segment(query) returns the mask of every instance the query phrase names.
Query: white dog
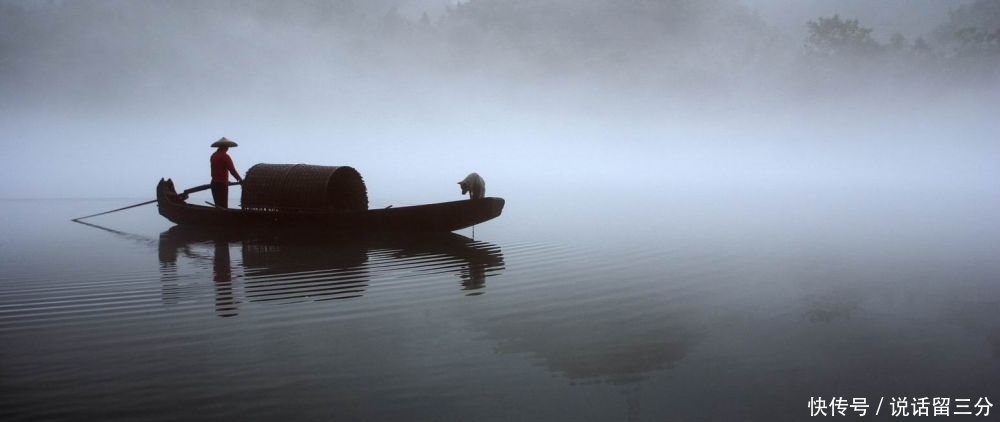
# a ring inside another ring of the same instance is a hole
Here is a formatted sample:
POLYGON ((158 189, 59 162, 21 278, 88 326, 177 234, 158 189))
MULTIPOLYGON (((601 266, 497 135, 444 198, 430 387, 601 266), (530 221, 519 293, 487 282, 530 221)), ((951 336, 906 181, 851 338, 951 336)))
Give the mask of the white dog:
POLYGON ((482 199, 485 195, 485 181, 477 173, 473 172, 466 176, 464 180, 458 182, 461 188, 463 195, 469 193, 471 199, 482 199))

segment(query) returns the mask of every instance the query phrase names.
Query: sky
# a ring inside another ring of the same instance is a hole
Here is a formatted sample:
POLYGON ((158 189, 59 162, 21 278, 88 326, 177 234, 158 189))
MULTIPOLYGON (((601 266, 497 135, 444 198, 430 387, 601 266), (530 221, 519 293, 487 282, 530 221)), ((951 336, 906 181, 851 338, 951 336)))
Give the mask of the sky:
POLYGON ((646 183, 659 189, 713 189, 720 186, 797 187, 890 184, 912 186, 989 185, 995 171, 997 126, 989 111, 1000 97, 990 65, 955 58, 954 46, 930 36, 948 20, 948 11, 968 2, 923 0, 827 1, 734 0, 637 2, 548 0, 470 1, 407 0, 274 2, 85 0, 72 2, 1 0, 0 5, 0 161, 0 198, 148 197, 160 177, 174 178, 180 188, 207 183, 209 145, 223 135, 241 144, 230 152, 241 173, 256 162, 352 165, 363 174, 371 192, 411 201, 459 199, 455 183, 473 170, 483 175, 493 190, 557 184, 574 193, 586 186, 620 187, 646 183), (806 21, 837 13, 872 28, 875 40, 884 44, 897 31, 910 40, 925 36, 935 48, 933 57, 886 53, 876 59, 846 58, 822 62, 805 54, 806 21))

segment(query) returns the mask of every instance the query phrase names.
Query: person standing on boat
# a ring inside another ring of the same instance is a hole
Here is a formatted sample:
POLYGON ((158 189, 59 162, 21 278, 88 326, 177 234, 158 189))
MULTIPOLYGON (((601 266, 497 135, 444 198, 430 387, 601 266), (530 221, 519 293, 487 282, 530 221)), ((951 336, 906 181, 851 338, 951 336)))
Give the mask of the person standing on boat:
POLYGON ((229 177, 230 173, 238 182, 242 182, 242 178, 236 170, 233 162, 231 158, 227 153, 229 148, 238 146, 235 142, 231 141, 224 137, 210 145, 218 150, 211 155, 210 161, 211 169, 211 189, 216 208, 228 208, 228 197, 229 177))

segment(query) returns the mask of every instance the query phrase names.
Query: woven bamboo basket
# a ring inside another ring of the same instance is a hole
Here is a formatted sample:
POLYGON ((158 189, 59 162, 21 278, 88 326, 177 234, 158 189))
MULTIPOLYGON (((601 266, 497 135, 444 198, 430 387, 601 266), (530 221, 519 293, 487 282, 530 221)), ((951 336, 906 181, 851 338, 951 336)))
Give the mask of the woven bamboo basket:
POLYGON ((368 210, 367 189, 361 176, 354 168, 347 166, 323 166, 300 164, 262 164, 255 165, 248 170, 242 184, 242 208, 253 210, 290 210, 315 209, 368 210))

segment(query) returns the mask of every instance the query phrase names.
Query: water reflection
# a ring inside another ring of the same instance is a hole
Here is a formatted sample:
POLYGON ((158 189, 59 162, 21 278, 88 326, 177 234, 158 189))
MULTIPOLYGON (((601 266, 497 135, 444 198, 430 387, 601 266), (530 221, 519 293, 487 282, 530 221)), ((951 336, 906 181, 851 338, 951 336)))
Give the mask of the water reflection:
POLYGON ((811 323, 831 323, 840 320, 850 320, 861 309, 858 299, 843 299, 842 298, 830 299, 808 298, 805 313, 811 323))
POLYGON ((284 303, 357 298, 363 296, 374 277, 394 273, 458 276, 460 289, 471 295, 482 294, 487 278, 502 272, 505 267, 503 254, 498 246, 452 233, 402 236, 384 235, 358 236, 284 231, 280 232, 252 233, 237 231, 194 229, 176 226, 160 234, 158 247, 164 304, 176 304, 189 294, 191 286, 185 286, 182 280, 197 283, 198 277, 184 271, 204 269, 210 265, 215 292, 215 310, 220 317, 237 316, 242 302, 273 302, 284 303), (235 259, 232 252, 234 248, 240 250, 235 259))
MULTIPOLYGON (((560 374, 572 384, 608 383, 624 387, 642 381, 652 372, 669 369, 685 359, 704 338, 706 330, 703 312, 698 306, 685 299, 687 294, 685 284, 659 274, 649 274, 643 267, 601 269, 601 258, 595 258, 579 268, 591 273, 576 275, 577 267, 567 267, 564 274, 544 282, 548 285, 563 284, 557 295, 539 295, 525 299, 518 311, 502 311, 498 314, 468 316, 475 328, 497 344, 495 350, 501 354, 528 354, 552 373, 560 374), (607 282, 591 283, 586 281, 588 276, 607 282), (578 291, 587 291, 583 298, 578 291)), ((628 400, 633 400, 634 390, 624 391, 628 400)))
POLYGON ((243 286, 245 298, 251 302, 267 302, 290 303, 307 300, 318 301, 355 298, 362 296, 369 284, 368 252, 370 247, 363 238, 343 237, 334 238, 294 233, 281 233, 277 235, 242 237, 237 241, 242 255, 243 286))
MULTIPOLYGON (((696 304, 684 299, 683 286, 663 276, 646 275, 619 267, 605 274, 600 268, 601 258, 595 258, 580 267, 591 271, 589 280, 605 278, 606 282, 588 283, 587 274, 577 275, 574 268, 565 268, 567 278, 577 280, 568 282, 554 295, 541 295, 525 298, 516 310, 484 315, 476 314, 468 316, 474 328, 495 344, 495 352, 502 355, 529 355, 536 365, 576 386, 611 385, 617 391, 625 411, 624 420, 641 420, 644 401, 649 399, 643 390, 655 372, 672 370, 686 360, 706 337, 705 314, 696 304), (651 290, 647 282, 655 284, 656 291, 651 290), (587 291, 584 298, 578 291, 587 291)), ((545 280, 549 284, 560 283, 559 279, 545 280)))
POLYGON ((220 241, 216 241, 213 263, 213 280, 215 284, 216 312, 219 316, 224 317, 236 316, 237 312, 238 306, 233 293, 232 280, 232 270, 229 246, 228 242, 220 241))
POLYGON ((996 314, 997 302, 993 300, 975 298, 977 299, 950 299, 944 311, 945 315, 944 320, 957 326, 974 336, 984 338, 984 343, 988 348, 990 357, 996 360, 1000 360, 1000 321, 989 316, 996 314))
POLYGON ((652 371, 671 368, 676 363, 684 359, 701 340, 704 334, 697 328, 680 321, 671 321, 667 315, 661 320, 656 317, 637 319, 633 316, 611 317, 600 320, 585 317, 582 310, 578 316, 581 322, 554 324, 540 320, 530 319, 511 324, 495 323, 481 327, 499 343, 498 351, 502 353, 520 353, 527 352, 542 360, 549 371, 562 374, 574 384, 600 383, 605 382, 624 385, 641 381, 652 371))

